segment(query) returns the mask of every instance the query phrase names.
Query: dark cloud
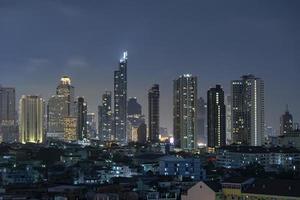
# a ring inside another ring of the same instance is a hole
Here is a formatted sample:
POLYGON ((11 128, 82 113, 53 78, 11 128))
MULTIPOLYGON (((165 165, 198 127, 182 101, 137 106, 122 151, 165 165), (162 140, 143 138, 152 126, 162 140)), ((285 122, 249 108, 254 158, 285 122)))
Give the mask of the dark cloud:
POLYGON ((243 74, 252 73, 266 80, 266 112, 267 123, 277 128, 280 115, 287 103, 298 121, 300 117, 298 78, 300 70, 300 12, 300 2, 291 0, 250 0, 209 1, 191 0, 184 1, 178 0, 112 0, 108 1, 58 0, 0 0, 0 84, 16 86, 18 94, 31 93, 40 94, 47 98, 54 92, 60 76, 66 74, 70 75, 76 88, 76 94, 87 97, 90 112, 94 112, 104 89, 113 89, 113 72, 116 68, 119 57, 124 49, 129 50, 129 96, 137 96, 142 103, 146 112, 147 101, 146 92, 153 82, 161 84, 162 101, 162 124, 172 130, 172 80, 182 73, 193 73, 199 77, 199 90, 201 96, 205 96, 207 89, 217 83, 222 84, 228 94, 230 80, 239 78, 243 74))

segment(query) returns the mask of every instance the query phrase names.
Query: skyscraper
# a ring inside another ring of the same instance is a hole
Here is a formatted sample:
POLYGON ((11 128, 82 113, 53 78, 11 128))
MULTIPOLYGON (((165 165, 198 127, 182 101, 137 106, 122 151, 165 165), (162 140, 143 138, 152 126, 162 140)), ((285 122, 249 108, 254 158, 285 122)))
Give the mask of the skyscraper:
POLYGON ((227 96, 225 100, 226 110, 226 143, 230 143, 229 144, 232 142, 232 113, 231 115, 232 109, 231 110, 232 102, 230 94, 229 96, 227 96))
POLYGON ((281 116, 280 121, 280 135, 284 135, 285 134, 293 131, 293 116, 289 113, 288 106, 286 109, 286 112, 281 116))
POLYGON ((128 121, 127 128, 127 140, 128 142, 132 141, 135 142, 138 140, 137 131, 140 124, 145 123, 145 120, 143 115, 142 114, 142 107, 138 102, 136 97, 132 97, 134 98, 129 98, 128 103, 128 108, 127 123, 128 121))
POLYGON ((57 139, 63 139, 64 137, 64 118, 68 116, 68 110, 67 97, 63 95, 54 95, 49 98, 48 102, 47 111, 47 137, 53 137, 57 139))
POLYGON ((79 97, 77 103, 77 131, 78 139, 80 140, 87 139, 87 104, 84 99, 83 97, 79 97))
POLYGON ((130 117, 134 117, 136 115, 141 115, 142 113, 142 109, 141 105, 137 102, 137 98, 135 97, 131 97, 133 98, 129 98, 128 101, 128 118, 130 117))
POLYGON ((15 123, 16 112, 15 95, 15 88, 1 87, 1 84, 0 87, 0 125, 14 125, 15 123))
POLYGON ((65 117, 64 120, 64 141, 69 142, 73 141, 77 141, 78 140, 77 129, 77 117, 65 117))
POLYGON ((71 84, 71 79, 67 76, 63 76, 60 81, 60 83, 57 87, 56 92, 57 95, 62 95, 66 97, 66 103, 67 101, 66 107, 67 105, 67 110, 68 116, 75 116, 75 106, 74 101, 75 103, 74 94, 74 88, 71 84))
POLYGON ((160 95, 159 86, 158 84, 155 84, 149 89, 148 94, 148 118, 149 136, 149 141, 154 143, 159 141, 160 124, 159 111, 159 99, 160 95))
POLYGON ((127 143, 127 139, 126 135, 127 129, 126 127, 127 123, 127 52, 124 52, 123 56, 120 60, 119 65, 119 69, 115 71, 114 72, 114 130, 115 140, 121 143, 127 143))
POLYGON ((112 94, 110 91, 106 91, 102 96, 102 104, 98 106, 98 138, 103 141, 110 141, 114 139, 112 133, 112 111, 111 107, 112 101, 112 94))
POLYGON ((96 138, 97 129, 96 126, 96 122, 95 113, 87 113, 87 138, 90 139, 96 138))
POLYGON ((199 143, 205 144, 207 141, 206 137, 207 137, 206 131, 207 113, 207 106, 205 100, 201 97, 197 99, 196 110, 196 127, 195 131, 196 135, 196 142, 199 143))
POLYGON ((208 139, 207 146, 211 148, 221 147, 226 145, 226 110, 224 100, 224 92, 220 85, 216 85, 216 87, 215 88, 211 88, 207 93, 207 115, 208 139))
POLYGON ((232 108, 232 138, 234 143, 255 146, 259 146, 263 145, 264 141, 264 84, 263 80, 252 75, 245 75, 239 80, 232 81, 231 86, 232 108))
POLYGON ((16 99, 15 92, 15 88, 1 87, 1 84, 0 87, 0 133, 2 133, 2 141, 7 142, 11 142, 16 141, 18 140, 17 136, 18 137, 17 133, 18 133, 17 129, 16 116, 16 108, 15 97, 16 99))
POLYGON ((147 138, 147 127, 145 123, 144 123, 140 124, 140 125, 137 130, 137 137, 138 139, 137 138, 138 143, 144 144, 145 142, 146 144, 147 138))
POLYGON ((44 102, 42 98, 38 96, 27 96, 23 95, 20 100, 19 105, 19 124, 20 142, 23 143, 31 142, 32 143, 42 143, 44 140, 44 102))
POLYGON ((197 86, 197 77, 193 76, 189 74, 186 74, 181 76, 173 82, 174 86, 173 95, 174 95, 173 104, 173 118, 174 132, 175 146, 182 149, 187 150, 193 150, 196 146, 196 134, 195 132, 196 114, 197 86))

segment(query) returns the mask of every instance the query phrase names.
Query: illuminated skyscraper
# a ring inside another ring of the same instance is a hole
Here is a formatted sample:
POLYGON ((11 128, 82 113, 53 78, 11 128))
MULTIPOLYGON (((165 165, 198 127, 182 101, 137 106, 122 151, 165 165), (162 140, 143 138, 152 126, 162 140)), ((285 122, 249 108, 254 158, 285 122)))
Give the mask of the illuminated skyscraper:
POLYGON ((264 144, 264 88, 264 84, 263 80, 252 75, 246 75, 242 77, 242 80, 238 80, 232 81, 231 85, 232 115, 232 135, 233 143, 255 146, 260 146, 264 144))
POLYGON ((174 80, 174 88, 173 93, 174 97, 173 102, 173 118, 175 146, 182 149, 187 150, 193 150, 196 146, 196 135, 195 131, 196 115, 197 88, 197 78, 189 74, 184 74, 186 75, 181 76, 176 80, 174 80))
POLYGON ((91 139, 96 138, 97 129, 96 126, 96 122, 95 113, 87 113, 87 135, 88 139, 91 139))
POLYGON ((77 103, 77 136, 79 140, 87 139, 87 104, 84 99, 83 97, 79 97, 77 103))
POLYGON ((77 129, 77 117, 65 117, 64 120, 64 140, 67 142, 76 141, 78 140, 77 129))
POLYGON ((207 146, 211 148, 221 147, 226 145, 226 110, 224 100, 224 92, 220 85, 216 85, 216 87, 215 88, 211 88, 207 93, 207 115, 208 139, 207 146))
POLYGON ((71 84, 71 79, 67 76, 63 76, 60 81, 60 83, 57 87, 56 94, 58 95, 62 95, 66 97, 67 105, 66 103, 67 109, 68 116, 76 116, 75 111, 75 106, 74 101, 75 103, 74 94, 74 88, 71 84))
POLYGON ((31 142, 32 143, 42 143, 44 140, 44 102, 42 98, 38 96, 27 96, 23 95, 20 100, 19 105, 19 124, 20 142, 23 143, 31 142))
POLYGON ((112 102, 112 94, 110 91, 106 91, 102 96, 102 105, 99 105, 98 108, 98 138, 103 141, 109 141, 113 140, 112 129, 112 110, 111 106, 112 102))
POLYGON ((67 97, 63 95, 54 95, 49 98, 47 109, 47 137, 53 137, 57 139, 63 139, 64 137, 64 118, 68 116, 68 110, 67 97))
POLYGON ((280 135, 285 135, 283 134, 289 133, 293 131, 293 116, 289 113, 288 106, 286 109, 286 112, 281 116, 280 121, 280 135))
POLYGON ((127 143, 127 138, 126 134, 127 130, 126 126, 127 124, 127 52, 124 52, 123 56, 120 60, 119 65, 119 69, 115 71, 114 72, 114 133, 115 137, 114 139, 119 142, 124 144, 127 143))
POLYGON ((149 141, 154 143, 159 141, 160 124, 159 113, 159 99, 160 95, 159 86, 158 84, 154 84, 150 89, 148 92, 148 118, 149 136, 149 141))

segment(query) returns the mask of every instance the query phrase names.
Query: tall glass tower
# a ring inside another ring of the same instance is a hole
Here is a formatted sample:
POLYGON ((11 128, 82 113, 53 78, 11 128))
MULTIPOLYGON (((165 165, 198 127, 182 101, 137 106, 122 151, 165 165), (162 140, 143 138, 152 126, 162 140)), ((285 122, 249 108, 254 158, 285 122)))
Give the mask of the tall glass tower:
POLYGON ((208 139, 207 146, 211 148, 221 147, 226 145, 226 110, 224 100, 224 92, 220 85, 216 85, 216 87, 209 90, 207 94, 207 116, 208 132, 207 130, 208 135, 208 139))
POLYGON ((74 92, 74 88, 71 84, 71 80, 70 77, 66 76, 63 76, 60 81, 60 83, 57 87, 56 92, 57 95, 62 95, 66 97, 67 105, 66 103, 67 108, 67 112, 68 116, 76 116, 75 111, 75 105, 74 92))
POLYGON ((114 140, 123 144, 127 144, 127 135, 126 137, 127 127, 126 125, 127 121, 127 53, 126 50, 123 54, 123 56, 120 60, 119 65, 119 69, 115 71, 114 72, 114 140))
POLYGON ((111 91, 106 91, 102 96, 102 104, 98 106, 98 138, 102 141, 109 141, 113 140, 112 131, 112 111, 111 107, 112 99, 112 95, 111 91))
POLYGON ((175 146, 182 149, 187 150, 193 150, 196 146, 196 134, 195 130, 196 126, 196 112, 197 90, 197 77, 193 76, 189 74, 185 74, 181 76, 176 80, 174 80, 173 101, 173 118, 174 132, 175 146))
POLYGON ((264 116, 264 82, 262 79, 258 78, 253 75, 245 75, 239 80, 232 81, 231 86, 231 98, 232 103, 231 107, 232 111, 232 135, 233 143, 240 144, 255 146, 259 146, 263 145, 264 141, 264 123, 265 125, 264 116))
POLYGON ((154 143, 159 141, 159 130, 160 126, 159 119, 159 99, 160 95, 159 86, 158 84, 154 84, 150 89, 148 92, 148 118, 149 136, 149 141, 153 142, 154 143))

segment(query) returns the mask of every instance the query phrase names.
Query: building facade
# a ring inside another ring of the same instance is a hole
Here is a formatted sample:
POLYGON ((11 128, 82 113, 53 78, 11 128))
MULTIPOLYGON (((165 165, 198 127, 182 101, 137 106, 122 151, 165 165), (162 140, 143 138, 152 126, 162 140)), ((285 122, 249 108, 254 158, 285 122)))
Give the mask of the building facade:
POLYGON ((288 133, 293 131, 293 117, 290 113, 288 109, 289 108, 287 108, 285 113, 281 116, 280 121, 280 135, 284 135, 288 133))
POLYGON ((233 143, 240 144, 255 146, 260 146, 264 144, 264 127, 265 123, 264 114, 264 84, 263 80, 252 75, 244 75, 241 80, 236 80, 231 82, 232 112, 232 135, 233 143))
POLYGON ((112 123, 113 117, 112 108, 111 103, 112 105, 112 94, 110 91, 106 91, 102 96, 102 103, 99 107, 98 105, 98 138, 102 141, 110 141, 114 139, 112 132, 113 125, 112 123))
POLYGON ((83 97, 79 97, 77 103, 77 131, 78 139, 80 140, 87 139, 87 104, 84 99, 83 97))
POLYGON ((119 142, 124 144, 127 143, 127 135, 126 137, 127 129, 127 77, 127 52, 124 52, 123 56, 120 60, 119 65, 119 69, 115 71, 114 72, 114 128, 114 139, 119 142))
POLYGON ((67 97, 63 95, 54 95, 49 98, 47 108, 47 136, 53 136, 58 139, 61 138, 63 139, 64 135, 64 118, 69 116, 68 115, 68 110, 67 97))
POLYGON ((10 142, 17 141, 18 139, 16 117, 16 100, 15 88, 7 87, 2 87, 0 84, 0 133, 2 133, 2 141, 5 142, 10 142))
POLYGON ((19 105, 19 126, 20 142, 23 143, 42 143, 44 140, 44 115, 45 111, 44 106, 44 102, 42 98, 38 96, 32 96, 34 95, 27 96, 23 95, 20 100, 19 105))
POLYGON ((193 76, 189 74, 181 75, 177 80, 174 80, 173 84, 173 124, 174 128, 173 129, 174 133, 175 147, 180 148, 186 150, 193 150, 196 146, 196 135, 195 131, 196 123, 196 112, 197 90, 197 77, 193 76))
POLYGON ((59 95, 65 96, 66 100, 66 108, 68 116, 76 116, 75 110, 76 110, 75 106, 75 102, 74 93, 75 93, 74 86, 71 85, 71 81, 70 77, 66 76, 63 76, 60 81, 59 85, 58 85, 56 90, 56 94, 59 95))
POLYGON ((205 101, 202 97, 201 97, 197 99, 196 112, 196 131, 195 129, 196 135, 196 140, 198 144, 206 144, 207 142, 207 105, 205 101))
POLYGON ((148 92, 148 119, 149 137, 149 141, 154 143, 159 141, 160 124, 159 109, 159 99, 160 95, 159 86, 158 84, 154 84, 150 89, 148 92))
POLYGON ((207 93, 207 127, 208 139, 207 146, 210 148, 214 148, 227 145, 226 144, 226 109, 224 101, 224 92, 220 85, 216 85, 216 87, 215 88, 211 88, 207 93))

